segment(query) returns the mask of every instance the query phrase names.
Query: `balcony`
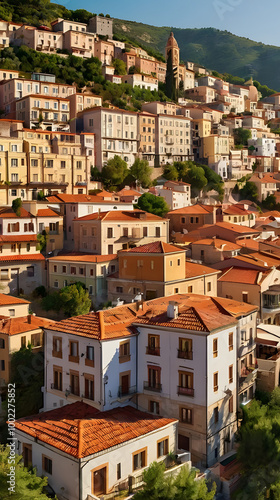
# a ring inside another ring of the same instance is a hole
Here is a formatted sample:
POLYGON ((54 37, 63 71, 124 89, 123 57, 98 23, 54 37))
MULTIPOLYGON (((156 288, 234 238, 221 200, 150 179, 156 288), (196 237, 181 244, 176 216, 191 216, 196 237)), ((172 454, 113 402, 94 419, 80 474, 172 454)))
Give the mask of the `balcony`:
POLYGON ((119 386, 118 393, 118 398, 120 398, 136 394, 137 393, 137 389, 136 385, 128 388, 125 388, 121 386, 119 386))
POLYGON ((146 346, 146 355, 149 355, 160 356, 160 347, 156 347, 146 346))
POLYGON ((178 349, 178 356, 176 356, 180 359, 184 359, 191 360, 193 359, 193 352, 191 351, 186 351, 178 349))
POLYGON ((177 389, 177 394, 180 395, 194 397, 194 390, 193 388, 189 388, 178 386, 177 389))
POLYGON ((162 390, 162 384, 158 383, 154 383, 149 381, 145 381, 144 384, 144 390, 146 390, 154 392, 161 392, 162 390))
POLYGON ((280 310, 280 286, 278 285, 274 285, 268 288, 270 289, 263 293, 263 312, 270 312, 280 310))

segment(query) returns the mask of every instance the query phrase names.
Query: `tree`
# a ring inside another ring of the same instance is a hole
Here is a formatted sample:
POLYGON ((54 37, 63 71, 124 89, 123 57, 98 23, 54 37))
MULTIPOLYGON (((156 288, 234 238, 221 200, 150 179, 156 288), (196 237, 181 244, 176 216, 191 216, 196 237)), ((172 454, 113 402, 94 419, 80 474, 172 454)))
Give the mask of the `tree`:
POLYGON ((156 196, 151 193, 145 193, 138 199, 138 203, 134 207, 161 217, 163 217, 169 210, 170 209, 164 198, 160 196, 156 196))
POLYGON ((213 500, 217 486, 214 485, 210 491, 208 490, 207 484, 204 479, 200 480, 195 480, 196 472, 185 468, 181 470, 179 474, 175 477, 164 475, 165 467, 164 463, 153 462, 148 469, 145 470, 143 474, 144 487, 133 496, 134 500, 213 500))
POLYGON ((63 311, 69 317, 81 315, 86 314, 90 311, 91 306, 91 302, 88 291, 84 288, 82 284, 78 282, 72 285, 67 286, 62 289, 60 293, 60 297, 63 311))
POLYGON ((271 194, 270 195, 266 195, 268 196, 262 202, 263 207, 269 210, 274 210, 276 209, 278 204, 276 203, 276 199, 275 195, 271 194))
POLYGON ((133 177, 140 183, 142 187, 147 188, 152 184, 151 178, 152 170, 153 170, 149 165, 148 161, 139 159, 140 158, 136 158, 134 163, 131 167, 130 171, 133 177))
POLYGON ((255 183, 247 180, 243 187, 239 190, 239 193, 241 197, 241 201, 243 199, 248 199, 252 201, 257 201, 258 197, 258 191, 257 187, 255 183))
POLYGON ((165 179, 173 181, 177 181, 178 179, 178 171, 174 164, 169 164, 165 166, 164 169, 163 175, 165 179))
POLYGON ((10 448, 0 444, 0 496, 1 500, 9 500, 12 498, 15 500, 48 500, 48 497, 43 492, 44 488, 48 483, 47 477, 38 477, 36 474, 36 469, 29 470, 25 468, 21 460, 22 456, 16 455, 13 459, 12 457, 13 463, 9 462, 10 448), (12 482, 14 476, 8 476, 12 470, 15 474, 14 479, 15 484, 14 491, 9 491, 8 488, 12 486, 7 483, 9 477, 12 482))
POLYGON ((235 144, 238 145, 247 146, 249 138, 250 140, 252 136, 252 135, 250 130, 242 128, 236 128, 238 129, 234 129, 234 134, 235 144))
POLYGON ((191 184, 191 188, 192 194, 193 196, 198 194, 207 184, 207 178, 205 177, 203 168, 195 165, 193 162, 188 162, 188 169, 186 173, 183 177, 182 180, 187 183, 191 184))
POLYGON ((114 158, 109 159, 106 165, 102 169, 102 179, 106 187, 113 186, 117 186, 121 184, 128 173, 127 163, 119 156, 115 154, 114 158))
POLYGON ((115 69, 115 74, 118 75, 126 75, 127 72, 126 67, 126 66, 123 60, 117 58, 113 60, 113 65, 115 69))
POLYGON ((101 173, 96 166, 91 166, 91 181, 100 181, 102 177, 102 174, 101 173))
POLYGON ((167 61, 166 76, 166 82, 165 80, 166 86, 166 96, 173 100, 176 100, 176 85, 173 68, 171 50, 168 55, 167 61))
POLYGON ((21 214, 22 202, 21 198, 16 198, 18 199, 13 200, 12 204, 12 208, 15 213, 18 216, 16 217, 20 217, 21 214))
POLYGON ((20 418, 25 416, 34 414, 39 412, 39 410, 43 405, 43 401, 41 388, 44 384, 44 356, 43 352, 34 353, 32 350, 32 346, 30 344, 26 347, 22 347, 19 351, 14 352, 11 357, 11 383, 15 384, 16 390, 16 418, 20 418))

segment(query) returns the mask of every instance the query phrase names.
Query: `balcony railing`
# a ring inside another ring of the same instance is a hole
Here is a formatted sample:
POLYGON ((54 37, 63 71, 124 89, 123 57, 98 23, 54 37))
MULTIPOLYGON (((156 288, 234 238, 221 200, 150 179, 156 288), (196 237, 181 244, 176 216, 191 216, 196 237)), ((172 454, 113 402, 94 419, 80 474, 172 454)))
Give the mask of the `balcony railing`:
POLYGON ((180 395, 189 396, 194 397, 194 390, 193 388, 189 388, 178 386, 177 389, 177 394, 180 395))
POLYGON ((147 382, 144 382, 144 390, 147 390, 155 392, 161 392, 162 390, 162 384, 158 383, 153 383, 149 381, 145 381, 147 382))
POLYGON ((183 359, 192 360, 193 358, 193 352, 191 351, 186 351, 178 349, 178 358, 183 359))
POLYGON ((119 386, 118 393, 118 397, 120 398, 122 397, 131 395, 136 394, 137 390, 137 389, 136 385, 128 388, 124 388, 121 386, 119 386))
POLYGON ((158 356, 160 356, 160 347, 156 347, 146 346, 146 354, 158 356))

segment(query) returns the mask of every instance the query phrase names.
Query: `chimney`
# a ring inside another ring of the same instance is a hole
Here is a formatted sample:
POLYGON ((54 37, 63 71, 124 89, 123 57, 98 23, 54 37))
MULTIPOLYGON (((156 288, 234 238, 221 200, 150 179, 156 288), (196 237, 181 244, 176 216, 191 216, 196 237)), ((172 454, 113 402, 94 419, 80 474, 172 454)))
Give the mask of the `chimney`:
POLYGON ((170 301, 167 310, 167 317, 170 319, 177 319, 178 317, 178 303, 174 301, 170 301))
POLYGON ((27 320, 28 324, 31 324, 31 320, 32 316, 30 313, 27 317, 27 320))

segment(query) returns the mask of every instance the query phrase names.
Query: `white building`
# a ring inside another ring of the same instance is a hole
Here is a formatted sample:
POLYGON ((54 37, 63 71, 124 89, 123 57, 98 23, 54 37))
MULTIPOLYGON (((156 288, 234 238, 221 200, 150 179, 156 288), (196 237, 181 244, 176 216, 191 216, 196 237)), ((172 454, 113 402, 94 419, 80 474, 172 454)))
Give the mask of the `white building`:
POLYGON ((148 90, 153 91, 155 90, 158 91, 158 80, 157 78, 150 75, 138 74, 129 74, 127 75, 123 75, 122 78, 122 83, 127 83, 133 86, 134 87, 139 87, 139 88, 148 90))
POLYGON ((150 190, 155 192, 156 195, 164 198, 166 202, 169 206, 171 210, 182 208, 191 205, 191 185, 180 181, 168 181, 162 186, 156 186, 150 190))
POLYGON ((253 155, 269 157, 275 157, 276 153, 276 140, 272 138, 268 138, 260 137, 262 138, 253 139, 249 139, 248 142, 248 147, 253 146, 255 149, 250 153, 253 155))
POLYGON ((36 467, 38 475, 47 476, 49 484, 60 498, 67 500, 86 500, 99 498, 113 490, 119 485, 128 486, 128 476, 138 477, 145 467, 149 466, 153 461, 161 461, 165 459, 169 452, 176 453, 177 449, 177 420, 152 416, 128 406, 101 413, 83 402, 78 402, 49 412, 44 412, 32 417, 26 417, 16 421, 15 435, 18 445, 17 452, 23 455, 24 465, 36 467))

